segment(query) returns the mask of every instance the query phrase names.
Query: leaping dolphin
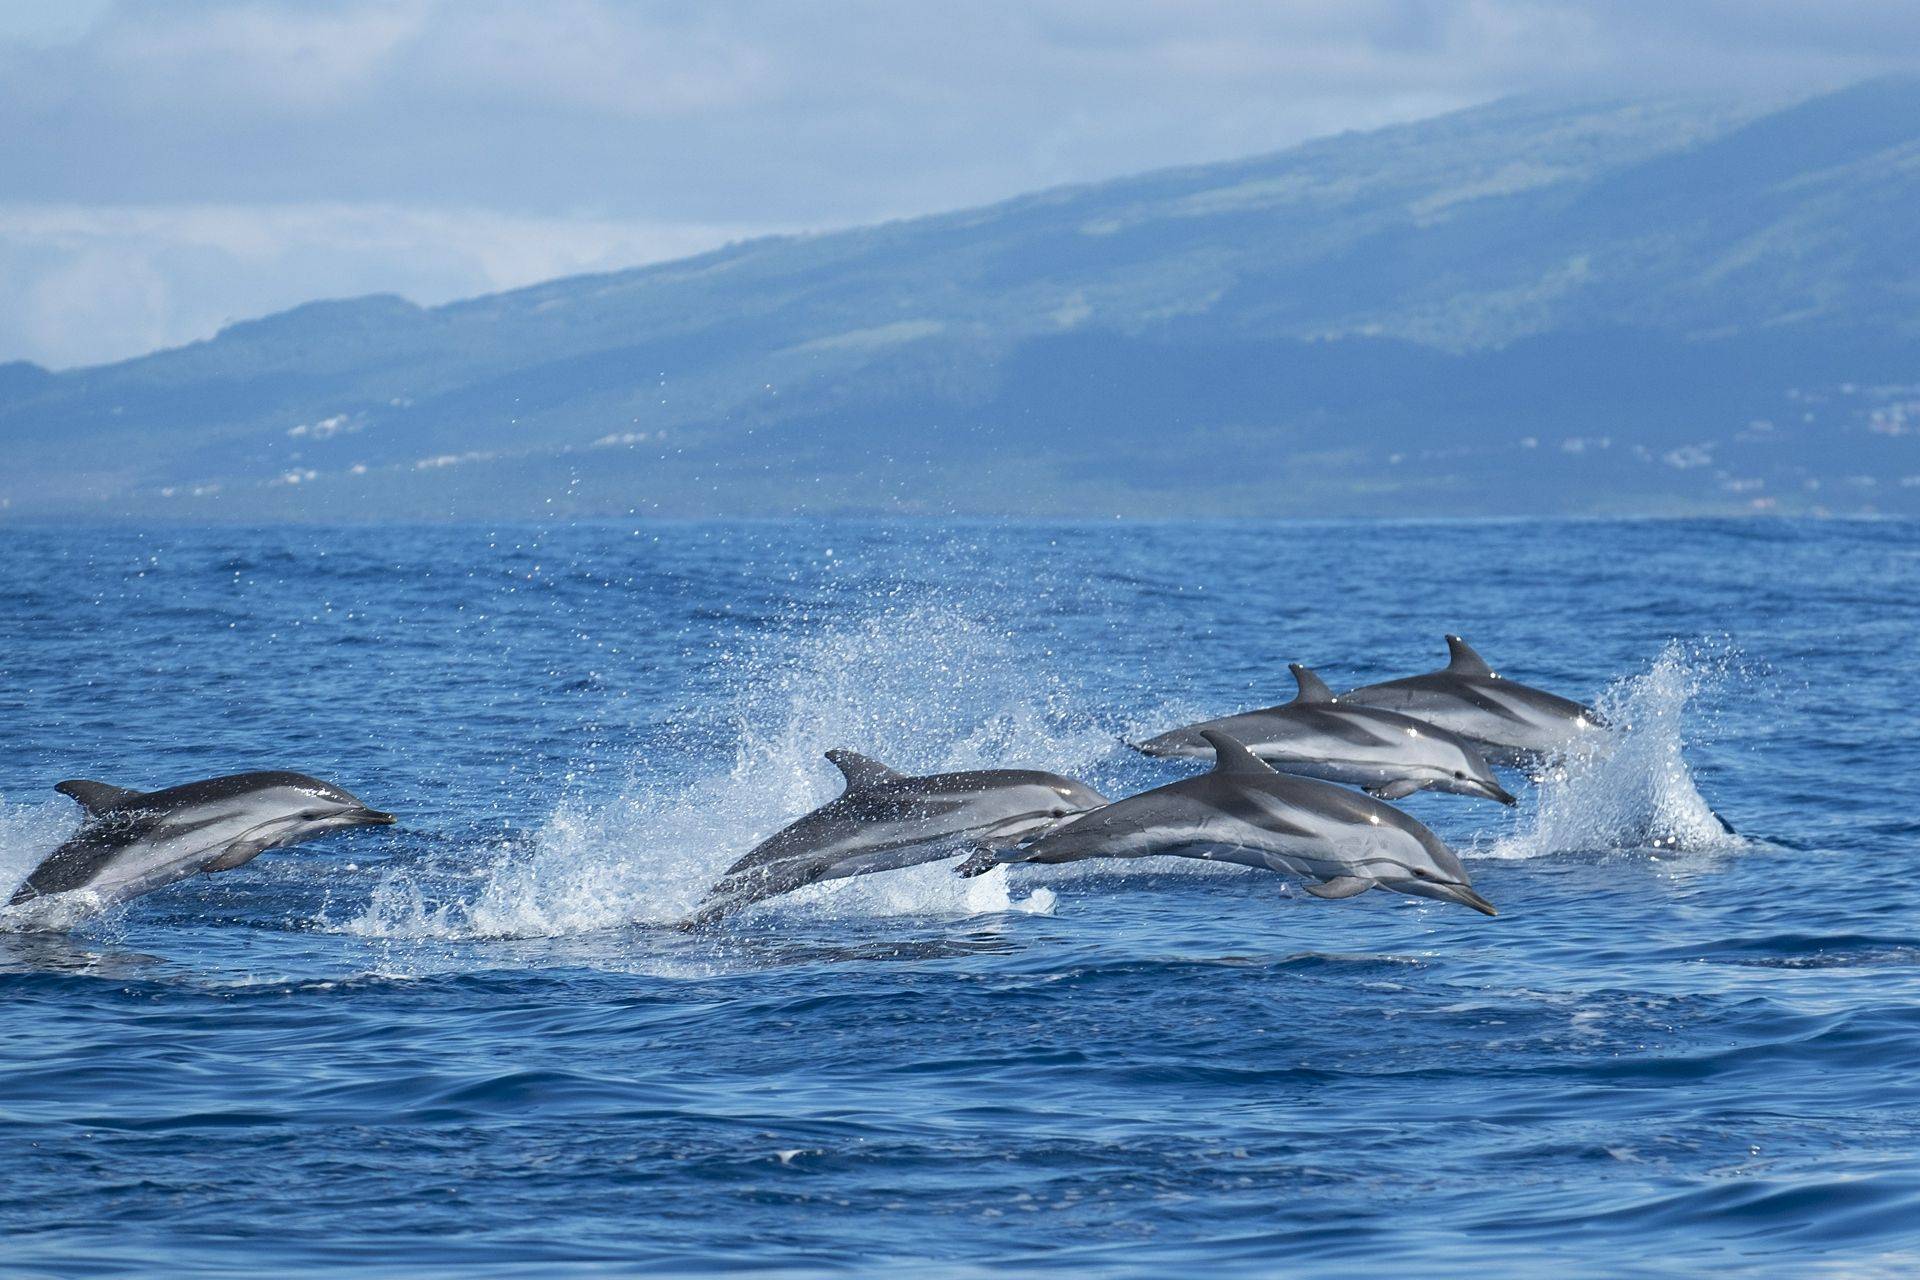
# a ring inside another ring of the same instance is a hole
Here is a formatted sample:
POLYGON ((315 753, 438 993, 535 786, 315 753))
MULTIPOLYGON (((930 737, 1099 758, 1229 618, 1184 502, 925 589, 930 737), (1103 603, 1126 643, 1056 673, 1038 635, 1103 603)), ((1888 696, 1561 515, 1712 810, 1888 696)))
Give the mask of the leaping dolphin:
POLYGON ((1447 635, 1450 663, 1440 671, 1363 686, 1341 696, 1341 701, 1381 708, 1424 720, 1473 741, 1499 762, 1515 763, 1559 752, 1605 727, 1603 719, 1590 707, 1501 677, 1458 635, 1447 635))
POLYGON ((1259 758, 1284 772, 1359 786, 1386 800, 1398 799, 1426 788, 1493 799, 1512 806, 1516 799, 1501 786, 1481 753, 1461 736, 1409 716, 1340 700, 1310 668, 1296 662, 1289 667, 1298 684, 1298 696, 1288 704, 1211 720, 1168 732, 1136 745, 1147 755, 1212 758, 1213 750, 1200 735, 1203 730, 1217 730, 1242 743, 1259 758))
POLYGON ((14 894, 8 906, 19 907, 42 898, 84 891, 100 906, 125 901, 199 873, 226 871, 241 866, 266 850, 298 843, 338 830, 395 823, 393 815, 372 809, 341 788, 305 775, 288 772, 254 772, 205 780, 145 793, 90 780, 63 780, 55 789, 82 804, 87 820, 74 836, 43 860, 14 894))
POLYGON ((1132 858, 1171 855, 1246 865, 1307 878, 1306 892, 1320 898, 1346 898, 1373 888, 1460 903, 1492 916, 1498 912, 1474 889, 1457 856, 1423 824, 1379 800, 1332 784, 1278 773, 1230 736, 1211 728, 1198 731, 1216 754, 1213 771, 1120 800, 1066 824, 1018 850, 982 851, 958 869, 962 875, 976 875, 1004 862, 1059 863, 1097 857, 1132 858))
POLYGON ((852 751, 837 749, 825 753, 846 779, 844 794, 772 835, 733 864, 709 893, 689 923, 700 925, 754 903, 816 882, 911 867, 972 850, 1010 846, 1108 802, 1103 795, 1076 780, 1051 772, 1010 769, 979 770, 912 777, 852 751))

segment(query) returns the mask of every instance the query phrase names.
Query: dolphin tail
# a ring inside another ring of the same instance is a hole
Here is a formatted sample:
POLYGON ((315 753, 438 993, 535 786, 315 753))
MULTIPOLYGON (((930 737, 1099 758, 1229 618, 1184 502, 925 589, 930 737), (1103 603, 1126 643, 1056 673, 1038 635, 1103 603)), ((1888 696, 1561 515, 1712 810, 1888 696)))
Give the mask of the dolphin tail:
POLYGON ((956 873, 963 878, 971 878, 985 873, 1000 865, 999 850, 992 848, 982 848, 975 851, 956 868, 956 873))
POLYGON ((1138 742, 1124 738, 1118 739, 1123 745, 1144 756, 1157 759, 1167 759, 1208 755, 1212 752, 1205 745, 1190 741, 1178 741, 1176 731, 1138 742))
POLYGON ((750 894, 723 892, 724 881, 712 888, 689 916, 672 926, 684 932, 698 931, 713 925, 759 899, 750 894))
POLYGON ((731 909, 729 904, 721 903, 703 904, 687 917, 668 926, 677 931, 685 933, 699 932, 718 922, 731 909))

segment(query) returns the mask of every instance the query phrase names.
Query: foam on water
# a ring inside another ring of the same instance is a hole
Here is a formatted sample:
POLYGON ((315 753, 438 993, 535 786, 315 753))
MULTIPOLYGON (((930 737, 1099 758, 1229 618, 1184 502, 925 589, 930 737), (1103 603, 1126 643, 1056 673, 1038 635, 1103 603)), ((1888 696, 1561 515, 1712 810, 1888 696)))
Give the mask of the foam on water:
POLYGON ((1527 858, 1561 853, 1635 849, 1720 850, 1742 846, 1746 841, 1729 830, 1700 793, 1684 756, 1689 715, 1697 720, 1704 701, 1738 674, 1733 652, 1705 642, 1686 643, 1671 640, 1646 672, 1614 682, 1596 702, 1610 726, 1609 732, 1547 768, 1536 780, 1535 795, 1520 832, 1470 853, 1488 858, 1527 858))
MULTIPOLYGON (((845 745, 912 773, 983 767, 1038 767, 1073 772, 1112 750, 1117 734, 1076 711, 1063 683, 1016 648, 1012 634, 939 600, 888 606, 845 622, 797 616, 774 636, 715 654, 728 690, 719 715, 690 707, 670 738, 683 744, 675 760, 656 750, 619 795, 568 797, 531 838, 489 850, 478 876, 416 868, 389 873, 361 912, 335 926, 363 936, 410 938, 555 935, 685 919, 733 861, 776 830, 839 793, 842 780, 821 753, 845 745)), ((1054 895, 1043 888, 1016 902, 1004 869, 962 880, 949 860, 900 871, 819 884, 753 909, 867 916, 1050 911, 1054 895)))
MULTIPOLYGON (((78 808, 62 797, 34 803, 10 802, 0 796, 0 931, 65 928, 92 912, 95 905, 92 901, 63 903, 62 910, 50 914, 45 903, 34 910, 4 906, 25 879, 44 858, 68 838, 79 824, 78 808)), ((73 899, 82 895, 65 895, 73 899)))

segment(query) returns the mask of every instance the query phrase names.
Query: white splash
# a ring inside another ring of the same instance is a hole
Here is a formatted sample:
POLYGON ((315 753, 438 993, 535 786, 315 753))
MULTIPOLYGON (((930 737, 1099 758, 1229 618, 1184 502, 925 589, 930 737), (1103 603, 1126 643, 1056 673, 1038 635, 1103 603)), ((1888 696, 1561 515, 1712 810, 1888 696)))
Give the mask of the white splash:
POLYGON ((970 879, 956 875, 954 861, 944 861, 893 872, 816 884, 779 899, 756 905, 755 914, 796 912, 833 918, 906 916, 915 915, 966 916, 1012 912, 1043 915, 1052 914, 1057 898, 1052 890, 1037 886, 1027 897, 1015 899, 1010 888, 1007 868, 1002 867, 970 879))
POLYGON ((99 905, 88 895, 63 895, 76 900, 62 905, 61 911, 49 912, 50 902, 42 902, 33 907, 9 908, 4 905, 34 869, 69 837, 79 824, 78 808, 62 797, 35 803, 10 803, 0 796, 0 931, 64 929, 93 913, 99 905))
MULTIPOLYGON (((357 935, 388 938, 539 937, 686 919, 732 861, 782 826, 838 794, 842 781, 821 753, 845 745, 913 773, 981 767, 1030 767, 1074 771, 1113 749, 1115 732, 1070 715, 1066 688, 1016 648, 1013 637, 944 604, 892 605, 877 615, 845 623, 799 618, 782 633, 784 649, 716 654, 733 692, 722 718, 732 745, 717 750, 700 742, 713 734, 714 719, 689 711, 680 737, 688 744, 672 759, 653 752, 644 773, 614 798, 565 800, 530 840, 492 850, 478 873, 393 872, 377 887, 364 911, 332 926, 357 935)), ((1053 893, 1042 888, 1017 901, 1010 893, 1005 869, 963 880, 951 861, 813 886, 753 910, 849 916, 955 915, 1052 910, 1053 893)))
POLYGON ((1547 769, 1537 781, 1537 793, 1524 830, 1472 854, 1492 858, 1524 858, 1568 852, 1631 849, 1723 850, 1747 843, 1728 829, 1699 792, 1684 757, 1689 712, 1697 713, 1703 698, 1723 686, 1736 672, 1733 655, 1723 648, 1670 641, 1647 672, 1615 682, 1598 700, 1597 708, 1611 725, 1608 733, 1547 769))

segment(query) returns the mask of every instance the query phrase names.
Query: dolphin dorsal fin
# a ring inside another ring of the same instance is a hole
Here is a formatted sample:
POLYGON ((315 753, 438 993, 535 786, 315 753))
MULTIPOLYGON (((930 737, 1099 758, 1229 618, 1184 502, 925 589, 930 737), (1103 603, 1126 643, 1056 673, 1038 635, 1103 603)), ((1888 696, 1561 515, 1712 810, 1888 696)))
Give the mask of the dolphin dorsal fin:
POLYGON ((1298 691, 1294 703, 1330 703, 1337 700, 1329 686, 1311 669, 1303 664, 1293 662, 1289 668, 1298 683, 1298 691))
POLYGON ((846 749, 833 749, 825 753, 826 758, 840 770, 845 778, 849 792, 873 787, 903 777, 899 772, 875 760, 846 749))
POLYGON ((1454 675, 1489 677, 1494 675, 1493 670, 1479 654, 1460 637, 1456 635, 1445 636, 1450 652, 1450 659, 1447 670, 1454 675))
POLYGON ((72 798, 91 814, 98 814, 122 807, 139 797, 143 793, 94 780, 74 779, 60 782, 56 785, 55 790, 72 798))
POLYGON ((1275 772, 1272 768, 1257 758, 1250 750, 1237 740, 1216 730, 1204 729, 1199 733, 1214 749, 1216 759, 1213 772, 1224 774, 1267 774, 1275 772))

